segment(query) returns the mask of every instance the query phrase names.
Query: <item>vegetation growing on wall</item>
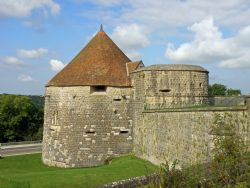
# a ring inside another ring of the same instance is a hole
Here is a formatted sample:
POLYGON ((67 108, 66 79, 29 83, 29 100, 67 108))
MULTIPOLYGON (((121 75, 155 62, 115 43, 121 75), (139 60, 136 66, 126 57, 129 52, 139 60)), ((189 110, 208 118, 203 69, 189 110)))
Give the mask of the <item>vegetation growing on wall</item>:
POLYGON ((0 96, 0 142, 10 142, 17 141, 34 140, 41 139, 42 137, 43 113, 43 109, 39 108, 33 103, 32 99, 26 96, 9 95, 5 94, 0 96))
POLYGON ((239 130, 238 124, 241 123, 240 120, 236 123, 231 114, 225 114, 224 116, 216 114, 215 117, 215 121, 211 131, 214 134, 213 139, 214 147, 212 151, 213 153, 213 160, 208 164, 207 173, 207 181, 205 182, 207 187, 215 187, 213 186, 225 187, 234 186, 238 184, 247 180, 246 177, 249 170, 248 162, 246 158, 247 154, 247 146, 242 137, 239 130))
POLYGON ((247 151, 247 145, 248 145, 240 133, 239 124, 244 123, 239 119, 236 123, 231 114, 215 114, 214 124, 211 129, 211 133, 213 136, 212 140, 214 145, 212 151, 213 157, 208 163, 184 168, 182 170, 178 168, 177 162, 174 162, 172 166, 169 166, 168 163, 161 165, 161 169, 160 173, 161 177, 160 185, 151 185, 146 187, 174 188, 199 187, 207 188, 214 187, 250 187, 250 167, 249 165, 250 161, 249 154, 247 151))

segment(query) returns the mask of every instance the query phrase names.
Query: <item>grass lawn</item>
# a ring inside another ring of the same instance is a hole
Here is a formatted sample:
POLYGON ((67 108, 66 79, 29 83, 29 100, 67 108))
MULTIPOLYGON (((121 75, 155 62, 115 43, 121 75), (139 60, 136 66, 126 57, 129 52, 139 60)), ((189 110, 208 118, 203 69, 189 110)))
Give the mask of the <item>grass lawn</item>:
POLYGON ((6 157, 0 160, 0 188, 76 188, 80 187, 83 188, 94 187, 117 180, 126 179, 132 177, 139 176, 152 173, 157 170, 157 167, 148 162, 131 155, 119 157, 114 159, 110 165, 106 165, 98 167, 86 168, 75 168, 67 169, 52 167, 45 166, 41 161, 41 154, 33 154, 29 155, 25 155, 6 157))

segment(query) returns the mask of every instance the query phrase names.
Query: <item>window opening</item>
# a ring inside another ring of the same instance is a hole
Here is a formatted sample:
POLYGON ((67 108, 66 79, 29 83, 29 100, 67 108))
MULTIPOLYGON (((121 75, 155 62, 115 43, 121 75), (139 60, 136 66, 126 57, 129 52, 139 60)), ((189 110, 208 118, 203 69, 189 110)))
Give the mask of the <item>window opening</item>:
POLYGON ((172 91, 169 89, 162 89, 158 90, 161 92, 165 92, 166 93, 172 91))
POLYGON ((127 130, 120 130, 120 134, 126 134, 130 132, 127 130))
POLYGON ((95 131, 91 130, 86 131, 87 134, 95 134, 95 131))
POLYGON ((106 92, 107 87, 105 86, 91 86, 91 93, 98 92, 96 93, 101 92, 106 92))

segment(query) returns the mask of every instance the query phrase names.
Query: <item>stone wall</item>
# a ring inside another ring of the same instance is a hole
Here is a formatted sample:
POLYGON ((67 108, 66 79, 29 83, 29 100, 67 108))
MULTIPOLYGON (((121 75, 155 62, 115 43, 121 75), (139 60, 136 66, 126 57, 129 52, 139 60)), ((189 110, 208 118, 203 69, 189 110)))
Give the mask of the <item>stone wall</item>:
POLYGON ((43 162, 48 165, 52 166, 69 167, 92 166, 103 164, 105 160, 111 157, 130 152, 132 149, 132 133, 131 129, 132 125, 132 111, 130 100, 130 96, 131 88, 107 87, 106 92, 91 92, 90 86, 78 86, 74 87, 46 87, 45 102, 43 149, 43 162))
MULTIPOLYGON (((138 156, 157 164, 167 161, 172 162, 175 160, 179 160, 181 164, 193 164, 206 161, 211 157, 212 139, 212 134, 210 134, 210 129, 213 124, 216 114, 224 115, 229 113, 239 126, 239 131, 248 141, 250 137, 249 131, 250 113, 250 98, 243 102, 248 106, 243 105, 232 107, 209 107, 197 108, 208 104, 208 72, 200 66, 180 65, 157 65, 155 66, 143 68, 135 71, 130 75, 132 87, 108 87, 103 92, 103 85, 99 89, 89 86, 57 87, 46 87, 45 99, 44 120, 43 153, 42 158, 44 163, 51 166, 68 167, 83 167, 94 166, 104 164, 106 160, 115 156, 128 153, 132 151, 138 156)), ((237 99, 237 104, 242 101, 237 99)))
POLYGON ((209 105, 214 106, 242 106, 246 105, 246 96, 216 96, 214 97, 210 97, 208 98, 209 104, 209 105))
POLYGON ((134 98, 142 98, 138 100, 143 100, 145 108, 149 109, 152 108, 170 108, 191 106, 195 105, 204 104, 208 104, 208 72, 197 71, 167 70, 153 70, 147 69, 132 73, 133 85, 135 89, 134 98))
MULTIPOLYGON (((171 70, 176 66, 162 66, 158 67, 153 67, 154 71, 149 68, 145 70, 139 70, 131 74, 133 90, 132 95, 132 101, 134 112, 133 120, 134 124, 133 129, 133 150, 136 154, 138 156, 151 161, 152 162, 158 164, 168 158, 171 159, 181 159, 186 157, 188 148, 184 146, 176 151, 171 152, 171 148, 175 149, 176 140, 178 135, 182 137, 178 144, 186 142, 189 138, 190 128, 188 124, 191 120, 185 123, 185 125, 181 126, 182 122, 178 116, 181 116, 182 112, 178 112, 169 114, 159 113, 156 111, 150 111, 150 109, 174 109, 204 104, 208 104, 208 72, 201 70, 202 71, 192 70, 187 71, 179 70, 171 70)), ((184 118, 189 118, 189 113, 188 115, 184 118)))
POLYGON ((171 163, 175 160, 179 160, 181 165, 190 164, 194 164, 207 161, 211 157, 212 139, 213 134, 210 134, 210 129, 214 122, 216 113, 227 117, 226 114, 230 114, 235 122, 238 126, 238 130, 248 141, 250 137, 249 130, 248 112, 246 107, 238 107, 226 108, 219 107, 215 108, 187 108, 163 110, 159 109, 153 110, 144 110, 142 116, 143 121, 139 124, 137 124, 134 130, 134 151, 137 156, 145 159, 157 164, 167 161, 171 163))
POLYGON ((133 188, 144 187, 144 184, 147 187, 146 185, 159 185, 160 181, 160 175, 157 173, 153 173, 155 174, 152 174, 145 176, 134 177, 129 179, 121 180, 117 181, 107 184, 100 186, 96 187, 99 188, 133 188))

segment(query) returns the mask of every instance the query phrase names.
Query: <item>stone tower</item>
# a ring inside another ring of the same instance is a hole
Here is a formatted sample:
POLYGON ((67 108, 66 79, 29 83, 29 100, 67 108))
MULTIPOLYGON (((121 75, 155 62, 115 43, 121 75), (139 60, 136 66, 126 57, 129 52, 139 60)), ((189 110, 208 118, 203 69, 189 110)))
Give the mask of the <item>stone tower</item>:
POLYGON ((208 103, 208 71, 202 67, 194 65, 174 64, 162 64, 160 65, 153 65, 136 70, 131 75, 136 96, 136 100, 143 101, 145 109, 168 108, 186 107, 190 106, 206 104, 208 103))
POLYGON ((44 163, 51 166, 68 167, 77 167, 94 166, 104 164, 107 159, 111 157, 132 151, 132 134, 131 130, 132 124, 132 110, 130 97, 131 95, 131 85, 129 73, 142 65, 142 62, 132 62, 117 46, 101 28, 100 30, 93 38, 67 66, 48 82, 45 93, 43 152, 42 158, 44 163))

